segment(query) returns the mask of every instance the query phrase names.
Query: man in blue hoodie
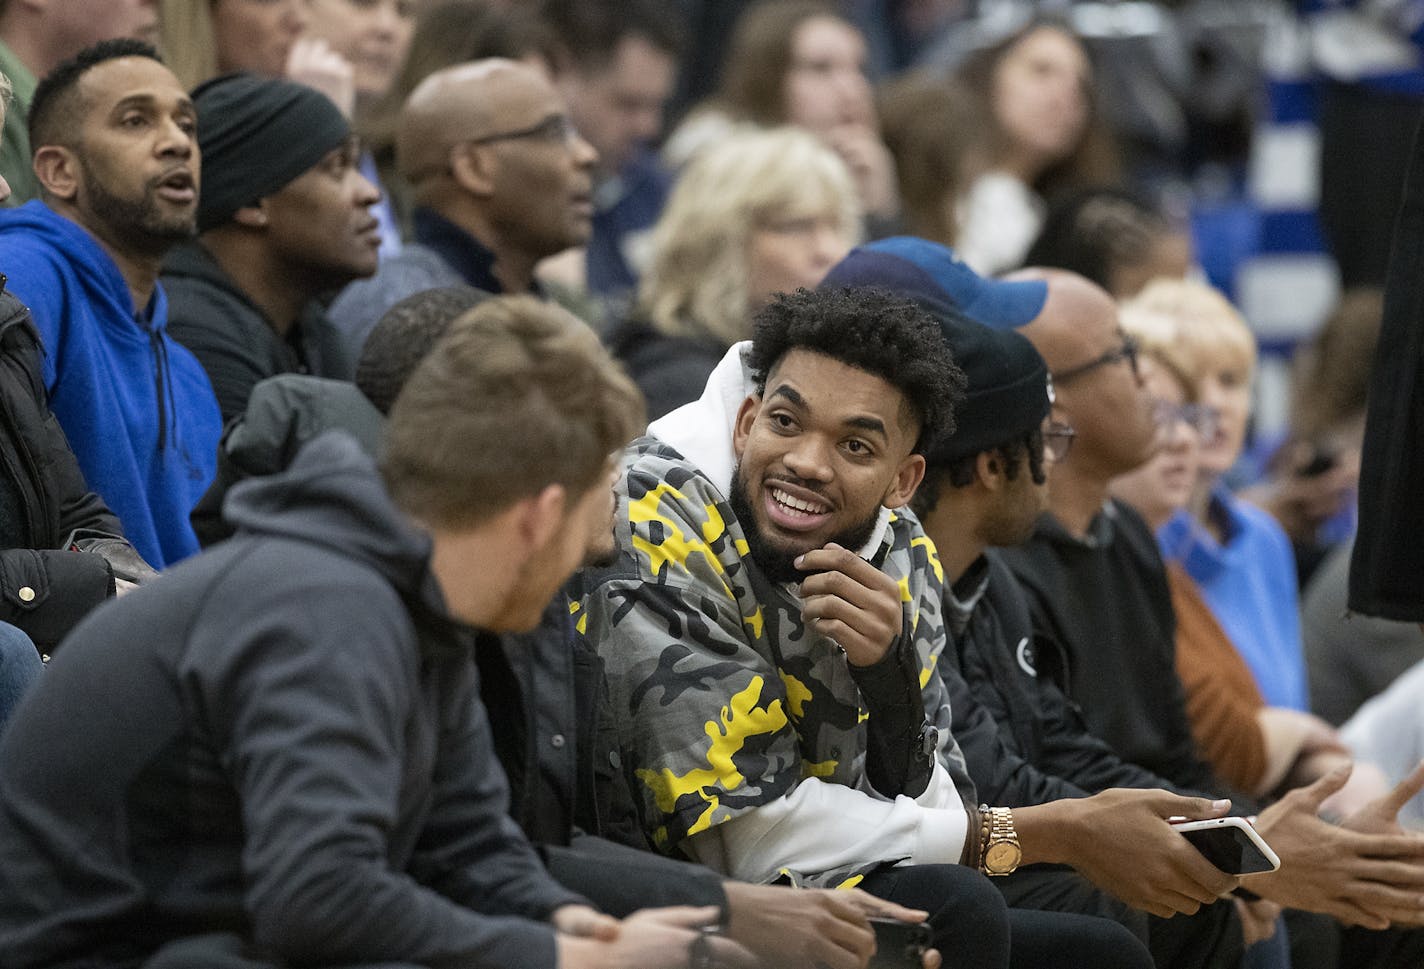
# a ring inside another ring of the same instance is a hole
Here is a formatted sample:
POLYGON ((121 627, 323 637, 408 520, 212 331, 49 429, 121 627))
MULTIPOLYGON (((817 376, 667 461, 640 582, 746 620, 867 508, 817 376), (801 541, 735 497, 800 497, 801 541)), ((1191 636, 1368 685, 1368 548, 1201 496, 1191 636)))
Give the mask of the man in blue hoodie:
POLYGON ((157 279, 163 254, 194 232, 199 182, 196 113, 181 85, 148 45, 121 39, 97 44, 56 68, 36 89, 29 120, 35 168, 43 199, 0 214, 0 270, 11 274, 13 292, 30 307, 44 347, 43 379, 54 410, 78 458, 86 480, 119 517, 130 539, 148 561, 161 568, 198 550, 187 516, 213 475, 221 419, 209 380, 195 358, 166 333, 167 301, 157 279))

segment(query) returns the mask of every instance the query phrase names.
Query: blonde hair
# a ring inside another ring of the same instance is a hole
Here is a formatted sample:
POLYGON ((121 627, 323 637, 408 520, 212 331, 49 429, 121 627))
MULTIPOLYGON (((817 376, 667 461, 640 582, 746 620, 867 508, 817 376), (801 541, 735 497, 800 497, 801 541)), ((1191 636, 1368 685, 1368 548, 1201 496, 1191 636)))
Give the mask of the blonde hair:
POLYGON ((1245 320, 1225 296, 1208 284, 1192 280, 1159 279, 1150 283, 1136 296, 1121 305, 1122 315, 1154 314, 1169 320, 1173 328, 1174 358, 1195 384, 1204 378, 1208 372, 1223 365, 1239 367, 1248 379, 1254 370, 1257 357, 1256 341, 1245 320))
POLYGON ((13 96, 13 89, 10 79, 2 72, 0 72, 0 118, 2 120, 13 96))
POLYGON ((159 9, 160 31, 159 49, 165 63, 188 91, 200 84, 218 74, 218 61, 215 30, 212 15, 213 0, 160 0, 159 9))
POLYGON ((741 130, 699 153, 681 174, 652 236, 653 259, 638 291, 640 308, 657 330, 672 336, 710 337, 728 346, 750 335, 748 249, 752 232, 768 222, 829 213, 835 218, 849 243, 859 239, 860 214, 854 185, 842 160, 813 136, 801 130, 786 127, 766 130, 741 130))
POLYGON ((1193 367, 1189 364, 1180 342, 1178 322, 1173 316, 1155 309, 1138 305, 1132 299, 1120 304, 1119 322, 1124 332, 1138 343, 1140 353, 1162 367, 1182 388, 1188 402, 1195 402, 1198 394, 1193 375, 1193 367))

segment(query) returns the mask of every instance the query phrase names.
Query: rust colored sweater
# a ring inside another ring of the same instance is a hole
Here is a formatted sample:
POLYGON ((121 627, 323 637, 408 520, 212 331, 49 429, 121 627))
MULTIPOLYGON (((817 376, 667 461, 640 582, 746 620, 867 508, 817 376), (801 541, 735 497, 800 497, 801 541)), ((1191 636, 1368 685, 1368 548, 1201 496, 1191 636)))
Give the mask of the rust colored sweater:
POLYGON ((1187 713, 1202 756, 1222 779, 1240 791, 1257 792, 1268 769, 1266 742, 1256 716, 1265 704, 1249 669, 1201 597, 1194 580, 1177 564, 1168 562, 1167 571, 1172 603, 1176 616, 1176 669, 1185 689, 1187 713))

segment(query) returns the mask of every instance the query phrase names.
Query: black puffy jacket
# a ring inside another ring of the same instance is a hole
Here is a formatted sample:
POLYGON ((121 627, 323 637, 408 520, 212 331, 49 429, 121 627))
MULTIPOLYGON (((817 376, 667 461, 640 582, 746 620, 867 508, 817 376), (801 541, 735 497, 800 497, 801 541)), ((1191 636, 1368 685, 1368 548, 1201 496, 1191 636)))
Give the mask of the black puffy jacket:
POLYGON ((41 650, 47 651, 85 615, 113 592, 115 576, 136 581, 154 573, 126 540, 118 519, 88 487, 58 422, 49 409, 41 375, 39 338, 26 307, 4 289, 5 276, 0 275, 0 619, 24 630, 41 650))

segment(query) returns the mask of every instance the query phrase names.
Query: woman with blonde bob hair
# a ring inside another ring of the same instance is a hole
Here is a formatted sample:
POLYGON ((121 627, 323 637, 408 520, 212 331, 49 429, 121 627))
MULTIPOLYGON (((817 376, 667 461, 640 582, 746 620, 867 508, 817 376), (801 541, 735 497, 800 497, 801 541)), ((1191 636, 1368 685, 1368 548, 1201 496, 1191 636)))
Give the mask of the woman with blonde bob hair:
MULTIPOLYGON (((1186 694, 1187 713, 1200 750, 1220 778, 1255 797, 1268 797, 1311 781, 1348 759, 1348 752, 1331 726, 1305 711, 1266 704, 1253 673, 1203 597, 1200 587, 1179 561, 1167 561, 1166 570, 1176 622, 1175 665, 1186 694)), ((1219 325, 1230 305, 1212 290, 1195 285, 1162 287, 1144 294, 1147 300, 1127 300, 1121 304, 1120 321, 1124 331, 1138 343, 1141 380, 1153 399, 1159 427, 1159 451, 1148 463, 1112 482, 1112 494, 1132 505, 1154 529, 1162 529, 1189 505, 1198 487, 1203 443, 1217 438, 1218 409, 1199 400, 1199 374, 1212 357, 1224 354, 1237 367, 1248 359, 1240 331, 1229 325, 1213 339, 1211 322, 1189 336, 1181 325, 1187 308, 1214 313, 1219 325)))
POLYGON ((750 337, 751 316, 776 293, 814 287, 859 238, 860 216, 852 181, 841 159, 812 135, 794 128, 739 131, 698 155, 682 173, 653 232, 651 261, 643 276, 633 317, 610 334, 608 342, 648 399, 650 419, 698 396, 713 367, 733 344, 750 337))
POLYGON ((1267 705, 1303 711, 1308 709, 1306 674, 1302 650, 1294 553, 1289 539, 1271 515, 1233 494, 1221 480, 1242 451, 1250 413, 1251 383, 1257 356, 1256 341, 1244 319, 1224 296, 1202 282, 1157 279, 1126 305, 1171 318, 1177 330, 1177 345, 1199 401, 1217 412, 1213 433, 1202 442, 1197 483, 1189 509, 1180 512, 1158 530, 1164 558, 1180 563, 1198 586, 1207 605, 1248 666, 1267 705))

